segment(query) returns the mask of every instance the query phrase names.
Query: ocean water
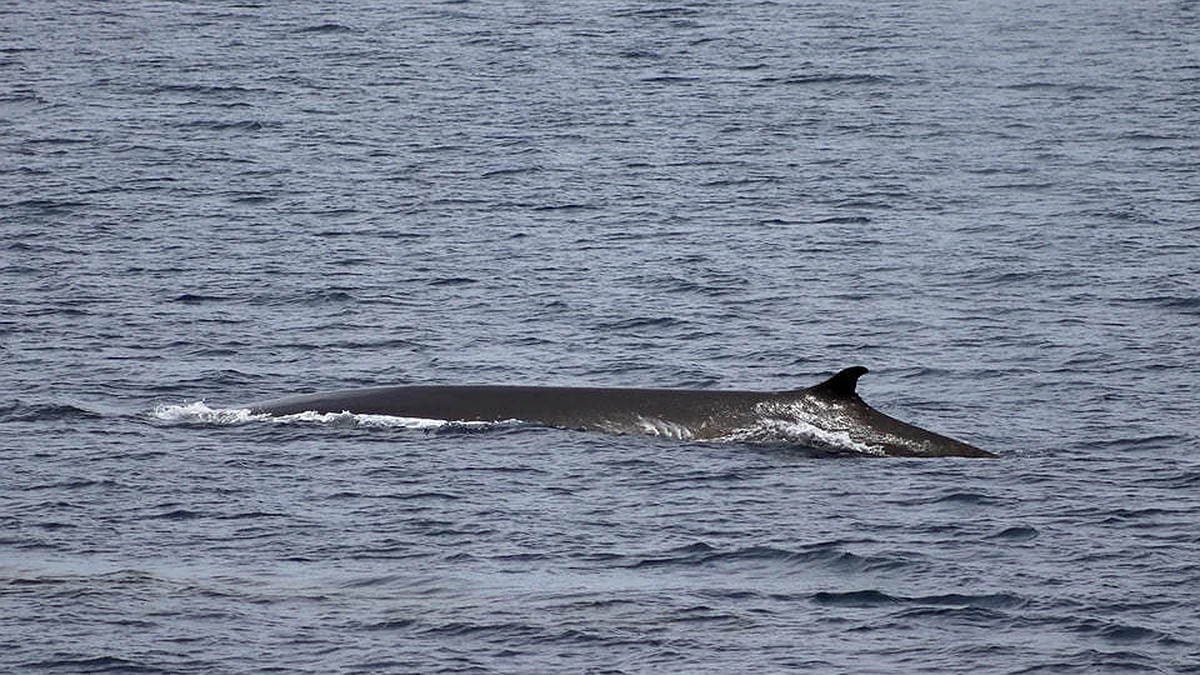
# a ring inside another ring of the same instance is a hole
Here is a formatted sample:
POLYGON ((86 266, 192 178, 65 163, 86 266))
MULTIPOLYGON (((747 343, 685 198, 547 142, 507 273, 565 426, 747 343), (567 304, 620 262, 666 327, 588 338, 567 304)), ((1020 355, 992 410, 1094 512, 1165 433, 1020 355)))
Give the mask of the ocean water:
POLYGON ((25 673, 418 672, 876 672, 1079 673, 1200 671, 1200 400, 1200 5, 1189 0, 1062 2, 817 2, 81 3, 49 0, 0 6, 0 670, 25 673), (996 452, 1000 460, 823 458, 796 448, 604 435, 513 425, 431 425, 349 415, 277 422, 236 413, 245 402, 333 388, 406 383, 474 383, 766 389, 802 388, 854 363, 871 367, 858 390, 877 409, 996 452))

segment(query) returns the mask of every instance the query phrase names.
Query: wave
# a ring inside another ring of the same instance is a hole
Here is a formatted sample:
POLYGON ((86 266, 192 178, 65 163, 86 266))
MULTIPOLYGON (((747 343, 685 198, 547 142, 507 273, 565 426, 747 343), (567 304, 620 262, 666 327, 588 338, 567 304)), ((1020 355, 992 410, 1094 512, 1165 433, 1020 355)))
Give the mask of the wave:
POLYGON ((846 549, 842 542, 832 541, 799 547, 794 549, 770 545, 756 545, 727 549, 719 549, 703 542, 698 542, 649 555, 630 556, 623 566, 633 569, 664 567, 699 567, 711 565, 776 565, 798 569, 820 568, 852 575, 883 570, 910 567, 919 563, 911 554, 895 551, 872 555, 855 553, 846 549))
POLYGON ((96 418, 101 416, 99 413, 76 406, 65 404, 41 403, 29 403, 19 400, 0 402, 0 422, 15 422, 46 421, 96 418))
POLYGON ((816 604, 850 607, 868 607, 894 605, 958 607, 970 607, 990 609, 1017 609, 1027 606, 1029 602, 1026 598, 1010 593, 976 594, 951 593, 921 596, 908 596, 892 594, 876 589, 864 589, 838 592, 822 591, 813 594, 812 599, 816 604))

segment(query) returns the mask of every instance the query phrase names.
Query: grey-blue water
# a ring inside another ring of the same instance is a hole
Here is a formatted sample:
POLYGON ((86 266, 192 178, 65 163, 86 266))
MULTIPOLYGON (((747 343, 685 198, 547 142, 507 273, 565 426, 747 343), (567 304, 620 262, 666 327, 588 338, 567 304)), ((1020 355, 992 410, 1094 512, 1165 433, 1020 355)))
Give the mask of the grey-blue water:
POLYGON ((1200 667, 1200 412, 1200 5, 1190 0, 854 2, 274 3, 46 2, 0 4, 0 670, 28 673, 453 672, 1196 672, 1200 667), (999 453, 1000 460, 816 458, 802 450, 516 427, 423 429, 349 416, 280 424, 228 412, 243 402, 333 388, 400 383, 488 383, 760 389, 801 388, 853 363, 872 368, 858 390, 875 408, 999 453))

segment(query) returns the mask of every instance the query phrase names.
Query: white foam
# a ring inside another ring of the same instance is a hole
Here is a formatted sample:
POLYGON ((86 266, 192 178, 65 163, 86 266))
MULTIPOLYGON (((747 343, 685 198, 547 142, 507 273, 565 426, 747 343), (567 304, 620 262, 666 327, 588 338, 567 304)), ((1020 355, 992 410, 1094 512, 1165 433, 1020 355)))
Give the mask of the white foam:
POLYGON ((158 421, 173 424, 236 425, 254 422, 263 422, 275 424, 321 424, 335 427, 364 428, 398 428, 422 430, 459 429, 472 430, 512 424, 516 421, 496 423, 488 422, 459 422, 443 420, 370 414, 358 414, 345 411, 337 413, 306 412, 276 416, 264 413, 256 413, 244 408, 211 408, 202 401, 180 405, 158 405, 151 416, 158 421))
POLYGON ((854 440, 848 431, 823 429, 798 419, 784 419, 768 417, 755 421, 751 426, 733 431, 721 439, 736 442, 767 443, 793 443, 815 448, 875 456, 886 455, 885 448, 854 440))
POLYGON ((303 423, 328 425, 333 427, 366 428, 400 428, 424 430, 438 429, 448 425, 448 421, 372 414, 358 414, 347 411, 336 413, 324 413, 309 411, 289 415, 275 416, 266 416, 272 423, 287 424, 303 423))
POLYGON ((266 415, 254 414, 248 409, 235 409, 211 408, 202 401, 180 405, 157 405, 152 413, 152 417, 159 421, 176 424, 202 424, 231 425, 242 424, 267 417, 266 415))

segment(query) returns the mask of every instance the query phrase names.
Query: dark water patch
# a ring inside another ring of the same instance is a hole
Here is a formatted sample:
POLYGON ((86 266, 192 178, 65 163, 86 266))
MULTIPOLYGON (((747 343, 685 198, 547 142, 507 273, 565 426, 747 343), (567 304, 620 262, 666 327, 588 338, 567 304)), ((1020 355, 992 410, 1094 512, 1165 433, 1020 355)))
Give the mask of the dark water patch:
POLYGON ((47 145, 51 146, 64 145, 81 145, 91 143, 92 139, 84 137, 74 136, 54 136, 52 137, 42 137, 25 139, 22 144, 31 145, 47 145))
POLYGON ((1166 448, 1174 448, 1187 445, 1193 441, 1192 437, 1184 434, 1174 434, 1168 435, 1155 434, 1143 436, 1127 436, 1121 435, 1111 438, 1090 439, 1086 445, 1097 451, 1136 452, 1157 451, 1166 448))
POLYGON ((353 302, 357 302, 357 297, 348 291, 332 289, 327 289, 319 292, 306 295, 301 301, 307 304, 337 304, 353 302))
POLYGON ((657 60, 662 58, 662 53, 651 49, 635 48, 624 49, 618 52, 618 56, 625 59, 636 60, 657 60))
POLYGON ((351 33, 357 32, 355 28, 337 23, 325 23, 316 25, 304 27, 293 31, 298 34, 314 33, 319 34, 328 34, 351 33))
POLYGON ((185 293, 171 298, 171 302, 184 304, 195 305, 213 302, 227 302, 233 299, 229 296, 215 295, 209 295, 197 293, 185 293))
POLYGON ((79 526, 77 524, 53 521, 43 521, 39 522, 33 523, 33 527, 44 530, 51 531, 75 529, 79 526))
POLYGON ((1008 503, 1007 499, 979 492, 958 490, 951 490, 938 494, 925 495, 903 499, 897 502, 906 505, 925 505, 942 504, 952 506, 999 506, 1008 503))
POLYGON ((723 625, 730 627, 742 626, 747 622, 737 613, 707 605, 696 605, 678 609, 669 617, 672 624, 701 624, 717 626, 723 625))
POLYGON ((595 204, 586 202, 564 202, 552 204, 542 204, 534 205, 530 207, 532 211, 539 212, 547 211, 552 212, 560 212, 565 213, 596 210, 601 208, 595 204))
POLYGON ((1016 526, 1007 528, 989 536, 988 539, 997 539, 1017 542, 1032 541, 1040 536, 1040 531, 1036 528, 1025 526, 1016 526))
POLYGON ((968 606, 998 609, 1015 609, 1023 607, 1028 603, 1025 599, 1012 594, 1002 593, 995 594, 973 595, 952 593, 946 594, 914 597, 906 600, 909 602, 923 604, 958 606, 968 606))
POLYGON ((702 81, 697 77, 677 75, 656 75, 642 78, 641 82, 653 84, 665 84, 674 85, 693 84, 702 81))
POLYGON ((1092 634, 1109 642, 1120 644, 1148 642, 1162 642, 1182 646, 1188 643, 1176 639, 1168 634, 1154 629, 1117 623, 1107 623, 1103 624, 1087 621, 1078 626, 1078 630, 1085 633, 1092 634))
MULTIPOLYGON (((420 625, 420 620, 416 618, 396 618, 378 621, 356 627, 361 630, 372 631, 406 631, 420 625)), ((374 672, 374 668, 384 664, 370 664, 370 670, 374 672)), ((389 670, 386 666, 382 670, 389 670)))
POLYGON ((872 218, 865 216, 830 216, 819 218, 812 221, 816 224, 868 224, 872 222, 872 218))
MULTIPOLYGON (((22 489, 30 491, 47 490, 56 492, 62 490, 76 490, 94 488, 110 489, 123 486, 120 482, 110 479, 71 478, 63 480, 44 483, 37 483, 25 485, 22 489)), ((58 501, 52 505, 56 507, 76 507, 69 501, 58 501)))
POLYGON ((501 639, 523 641, 529 639, 535 639, 541 635, 538 627, 518 622, 475 622, 455 621, 433 625, 427 625, 419 632, 432 637, 443 638, 458 638, 484 635, 490 639, 501 639))
POLYGON ((87 674, 94 673, 114 674, 133 673, 164 673, 161 667, 129 659, 112 656, 87 656, 62 653, 50 659, 25 664, 25 667, 38 672, 54 672, 87 674))
POLYGON ((385 575, 378 576, 358 578, 342 583, 341 586, 345 588, 368 588, 378 586, 391 586, 406 579, 401 575, 385 575))
POLYGON ((1200 469, 1193 470, 1172 470, 1169 476, 1157 477, 1147 477, 1141 480, 1143 483, 1149 486, 1151 485, 1169 490, 1185 490, 1200 487, 1200 469))
POLYGON ((518 175, 535 174, 543 171, 544 169, 538 166, 522 166, 518 167, 507 167, 489 170, 483 173, 481 177, 485 179, 492 178, 518 175))
POLYGON ((701 8, 674 4, 668 4, 658 7, 639 9, 623 9, 614 11, 610 14, 615 18, 664 19, 674 19, 698 17, 703 15, 705 10, 701 8))
POLYGON ((722 178, 700 183, 700 187, 705 188, 720 188, 762 185, 779 182, 779 178, 774 176, 741 176, 737 177, 722 178))
POLYGON ((198 94, 204 96, 220 98, 236 97, 243 98, 253 98, 260 97, 271 92, 269 89, 260 87, 245 87, 238 85, 217 85, 178 83, 159 84, 152 89, 152 93, 175 93, 198 94))
POLYGON ((56 212, 83 209, 94 205, 89 202, 67 199, 29 199, 17 201, 2 206, 3 208, 24 209, 40 213, 51 214, 56 212))
POLYGON ((1006 593, 981 595, 949 594, 907 597, 872 589, 854 591, 836 592, 821 591, 812 595, 812 600, 818 604, 851 607, 872 607, 902 605, 937 607, 958 607, 994 610, 1007 609, 1019 609, 1027 604, 1024 598, 1006 593))
POLYGON ((944 621, 959 625, 974 626, 982 628, 988 628, 1009 619, 1009 613, 976 606, 935 606, 921 606, 903 610, 889 616, 890 620, 903 624, 911 622, 924 621, 944 621))
MULTIPOLYGON (((147 389, 147 394, 161 395, 176 394, 194 394, 198 391, 228 388, 239 388, 265 381, 266 377, 260 374, 246 372, 232 368, 219 368, 210 372, 179 379, 178 381, 157 383, 147 389)), ((234 343, 228 346, 235 352, 243 350, 247 345, 234 343)), ((188 345, 175 345, 181 347, 188 345)))
POLYGON ((195 120, 180 124, 180 126, 218 132, 239 132, 252 133, 281 127, 282 123, 257 120, 195 120))
POLYGON ((552 557, 539 553, 514 553, 512 554, 502 554, 493 557, 493 560, 509 563, 515 563, 523 565, 527 565, 533 563, 546 562, 552 560, 552 557))
POLYGON ((383 495, 375 495, 376 498, 397 500, 400 501, 426 500, 445 501, 457 501, 463 499, 463 496, 444 492, 424 491, 417 492, 383 495))
POLYGON ((1173 516, 1187 516, 1191 511, 1179 511, 1171 509, 1154 507, 1144 508, 1121 508, 1105 512, 1106 516, 1101 522, 1108 524, 1113 524, 1129 522, 1140 522, 1143 527, 1152 526, 1156 524, 1165 525, 1162 518, 1173 516))
POLYGON ((633 568, 675 567, 686 568, 716 565, 738 567, 744 565, 759 566, 765 563, 790 568, 810 568, 817 567, 847 573, 857 573, 887 570, 912 565, 915 560, 909 556, 899 554, 863 556, 847 551, 836 544, 819 544, 800 550, 793 550, 770 546, 751 546, 726 550, 720 550, 701 542, 668 551, 659 555, 634 557, 626 566, 633 568))
POLYGON ((8 582, 17 586, 40 586, 59 587, 66 591, 78 595, 94 595, 108 593, 125 588, 154 588, 163 586, 162 580, 145 572, 129 569, 120 569, 87 574, 57 573, 42 574, 29 570, 19 570, 8 582))
POLYGON ((981 493, 960 491, 938 496, 928 503, 956 503, 972 505, 979 505, 1002 504, 1004 500, 993 496, 981 493))
POLYGON ((1174 310, 1187 315, 1200 315, 1200 296, 1160 296, 1156 297, 1149 297, 1137 299, 1134 302, 1153 304, 1166 309, 1174 310))
POLYGON ((213 517, 219 520, 254 520, 280 518, 287 518, 288 514, 279 512, 259 511, 249 511, 226 514, 218 514, 213 517))
POLYGON ((84 421, 104 417, 100 413, 76 406, 67 404, 39 403, 30 403, 19 400, 10 400, 0 404, 0 423, 15 422, 84 421))
POLYGON ((875 590, 860 590, 856 591, 836 592, 820 591, 810 597, 816 604, 844 607, 856 607, 860 608, 896 605, 901 604, 902 600, 886 593, 875 590))
POLYGON ((707 558, 717 550, 702 542, 698 542, 670 550, 659 556, 642 558, 631 564, 632 567, 654 567, 674 565, 688 565, 695 564, 707 558))
POLYGON ((924 556, 910 552, 892 551, 869 555, 857 553, 847 550, 840 544, 818 544, 796 552, 790 552, 785 561, 799 567, 809 567, 816 566, 844 573, 871 573, 904 568, 920 564, 924 556))
POLYGON ((798 75, 782 78, 765 78, 761 81, 766 84, 777 84, 793 86, 798 85, 846 84, 854 85, 869 84, 887 84, 891 81, 891 77, 869 74, 837 73, 830 74, 798 75))
POLYGON ((193 510, 181 508, 176 508, 146 516, 149 519, 174 520, 179 521, 190 520, 207 517, 208 514, 193 510))
POLYGON ((480 283, 478 279, 467 277, 457 277, 445 277, 432 280, 428 282, 428 285, 437 287, 440 286, 460 286, 480 283))
MULTIPOLYGON (((1077 673, 1082 675, 1099 672, 1165 672, 1160 664, 1156 663, 1154 657, 1129 651, 1106 651, 1095 649, 1072 651, 1050 658, 1043 659, 1034 665, 1010 672, 1026 675, 1038 674, 1051 675, 1063 673, 1072 674, 1077 673)), ((1177 672, 1194 672, 1196 668, 1189 668, 1177 672)))
POLYGON ((616 331, 652 328, 657 329, 678 327, 688 323, 675 317, 667 316, 640 316, 601 324, 600 329, 616 331))

